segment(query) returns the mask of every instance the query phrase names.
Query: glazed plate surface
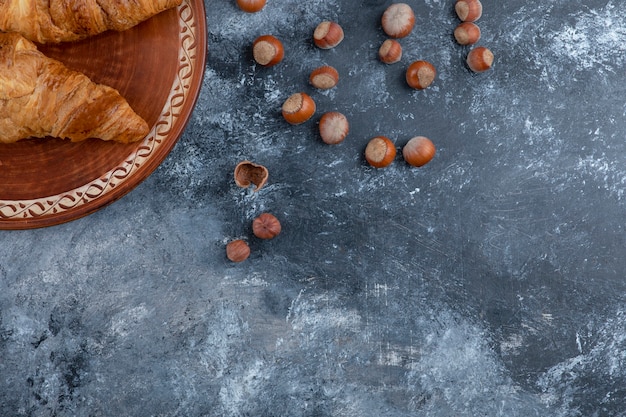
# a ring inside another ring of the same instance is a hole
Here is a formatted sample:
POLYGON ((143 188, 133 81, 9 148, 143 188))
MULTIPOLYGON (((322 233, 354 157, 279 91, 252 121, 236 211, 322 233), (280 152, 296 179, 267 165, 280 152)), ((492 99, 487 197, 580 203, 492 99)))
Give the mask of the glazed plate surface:
POLYGON ((116 88, 136 112, 144 118, 151 127, 150 133, 141 141, 131 144, 110 143, 95 139, 74 143, 67 140, 50 138, 25 140, 12 144, 0 144, 0 229, 25 229, 56 225, 88 215, 125 195, 151 174, 167 156, 182 134, 195 104, 202 83, 207 47, 204 2, 196 0, 184 0, 180 6, 162 13, 125 32, 108 32, 81 42, 39 46, 40 50, 48 56, 64 63, 68 68, 81 71, 94 81, 116 88))

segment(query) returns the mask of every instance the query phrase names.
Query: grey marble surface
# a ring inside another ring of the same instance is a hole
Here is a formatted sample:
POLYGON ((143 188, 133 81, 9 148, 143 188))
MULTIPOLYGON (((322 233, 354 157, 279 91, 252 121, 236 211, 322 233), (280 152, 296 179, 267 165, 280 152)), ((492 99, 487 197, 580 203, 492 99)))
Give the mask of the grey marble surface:
POLYGON ((471 74, 462 62, 468 49, 455 44, 451 34, 457 22, 451 0, 408 1, 417 14, 415 32, 401 41, 405 49, 403 61, 390 67, 376 61, 376 49, 385 38, 378 21, 389 0, 271 0, 260 14, 242 14, 231 0, 205 0, 209 33, 209 55, 201 96, 183 137, 162 165, 129 195, 86 218, 46 229, 0 232, 0 416, 626 416, 626 274, 624 221, 626 210, 626 11, 618 0, 483 1, 482 44, 493 49, 497 61, 490 73, 471 74), (411 136, 426 135, 438 146, 434 160, 422 169, 411 168, 398 156, 390 167, 379 170, 367 166, 362 153, 369 138, 381 134, 389 136, 400 149, 411 136), (288 126, 279 114, 282 101, 297 90, 310 93, 319 107, 315 118, 302 126, 288 126), (250 42, 266 32, 282 38, 286 51, 285 61, 270 70, 253 65, 250 42), (351 120, 351 133, 341 145, 327 146, 319 140, 316 123, 323 111, 340 110, 351 120), (244 158, 267 166, 269 183, 257 193, 235 186, 231 171, 244 158), (404 83, 404 69, 413 59, 429 59, 439 71, 432 88, 412 91, 404 83), (345 28, 345 41, 333 50, 321 51, 311 44, 312 31, 320 20, 336 20, 345 28), (251 220, 264 210, 278 215, 284 231, 271 242, 253 238, 251 220), (337 88, 322 93, 307 85, 308 72, 322 63, 336 66, 341 78, 337 88), (234 264, 225 259, 225 244, 236 237, 249 240, 253 253, 245 263, 234 264))

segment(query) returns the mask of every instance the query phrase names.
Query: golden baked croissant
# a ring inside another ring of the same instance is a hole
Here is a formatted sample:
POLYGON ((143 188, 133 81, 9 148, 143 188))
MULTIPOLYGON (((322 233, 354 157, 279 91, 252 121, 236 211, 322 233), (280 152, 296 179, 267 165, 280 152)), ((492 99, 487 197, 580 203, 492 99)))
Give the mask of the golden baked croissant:
POLYGON ((34 44, 16 33, 0 33, 0 142, 11 143, 28 137, 56 137, 79 141, 89 138, 96 138, 126 143, 139 140, 145 137, 149 131, 147 123, 133 111, 125 99, 113 88, 93 82, 82 73, 70 70, 60 62, 43 55, 34 44))
POLYGON ((9 32, 18 32, 31 41, 42 43, 55 43, 80 40, 109 30, 122 31, 130 28, 165 10, 180 5, 183 0, 0 0, 0 31, 9 32))

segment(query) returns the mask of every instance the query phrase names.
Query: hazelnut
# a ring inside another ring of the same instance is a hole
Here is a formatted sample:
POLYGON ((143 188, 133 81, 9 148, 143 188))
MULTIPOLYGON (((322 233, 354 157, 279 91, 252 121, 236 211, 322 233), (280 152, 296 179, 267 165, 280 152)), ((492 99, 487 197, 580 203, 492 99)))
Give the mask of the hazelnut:
POLYGON ((395 146, 391 140, 384 136, 378 136, 371 139, 368 143, 365 150, 365 158, 370 165, 377 168, 382 168, 388 166, 394 159, 396 155, 396 150, 395 146))
POLYGON ((307 94, 302 92, 300 93, 296 93, 292 95, 283 103, 282 110, 282 114, 285 120, 289 123, 295 125, 303 123, 310 119, 313 115, 316 109, 315 101, 307 94))
POLYGON ((492 52, 488 48, 480 46, 473 49, 469 52, 466 61, 468 66, 472 71, 477 72, 483 72, 489 70, 493 64, 494 56, 492 52))
POLYGON ((426 164, 434 157, 436 150, 432 141, 424 136, 416 136, 408 141, 406 145, 404 146, 402 151, 403 157, 407 163, 413 166, 420 167, 426 164))
POLYGON ((386 39, 382 44, 378 52, 379 58, 383 63, 390 64, 396 63, 400 61, 402 57, 402 46, 397 40, 393 39, 386 39))
POLYGON ((330 49, 338 45, 344 38, 344 33, 342 27, 338 23, 330 21, 323 21, 314 29, 313 40, 315 45, 322 49, 330 49))
POLYGON ((415 24, 415 16, 413 10, 408 4, 402 3, 396 3, 389 6, 382 15, 382 20, 381 20, 383 31, 389 36, 393 38, 403 38, 410 34, 415 24))
POLYGON ((338 72, 334 67, 330 66, 322 66, 317 68, 312 71, 309 78, 310 84, 317 88, 322 89, 330 89, 336 86, 339 80, 339 76, 338 72))
POLYGON ((481 32, 479 27, 475 23, 471 22, 462 22, 455 28, 454 32, 454 36, 458 44, 463 45, 470 45, 475 44, 479 40, 481 36, 481 32))
POLYGON ((278 64, 284 57, 284 48, 281 41, 272 35, 261 35, 253 43, 253 56, 255 61, 260 65, 268 67, 278 64))
POLYGON ((266 4, 266 0, 237 0, 237 4, 241 10, 242 10, 249 13, 254 13, 260 11, 265 5, 266 4))
POLYGON ((415 89, 424 89, 431 85, 435 78, 436 74, 436 69, 432 64, 426 61, 421 60, 417 61, 414 61, 408 68, 406 72, 406 80, 409 86, 415 89))
POLYGON ((281 224, 277 218, 273 215, 269 213, 263 213, 253 220, 252 226, 253 234, 257 237, 261 239, 271 239, 277 236, 281 231, 281 224))
POLYGON ((250 254, 250 248, 248 244, 243 240, 240 239, 229 242, 226 247, 226 252, 227 258, 233 262, 242 262, 248 258, 250 254))
POLYGON ((481 17, 482 13, 482 5, 480 0, 458 0, 455 4, 455 10, 457 15, 461 21, 472 22, 476 21, 481 17))
POLYGON ((247 188, 252 184, 256 185, 255 192, 262 188, 265 184, 268 178, 268 171, 266 167, 247 161, 241 161, 236 167, 234 173, 234 177, 236 185, 243 188, 247 188))
POLYGON ((349 123, 346 117, 342 113, 336 112, 328 112, 321 116, 319 124, 319 131, 323 142, 330 145, 338 144, 343 141, 349 132, 349 123))

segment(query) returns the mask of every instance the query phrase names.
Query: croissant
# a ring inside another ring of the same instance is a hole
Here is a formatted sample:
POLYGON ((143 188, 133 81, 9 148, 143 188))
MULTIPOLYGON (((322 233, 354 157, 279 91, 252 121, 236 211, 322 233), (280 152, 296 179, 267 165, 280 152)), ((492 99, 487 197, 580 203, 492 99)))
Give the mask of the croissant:
POLYGON ((0 0, 0 31, 9 32, 18 32, 31 41, 42 43, 55 43, 80 40, 109 30, 122 31, 130 28, 165 10, 180 5, 183 0, 0 0))
POLYGON ((50 137, 66 138, 72 141, 80 141, 90 138, 96 138, 126 143, 136 141, 145 137, 149 131, 147 123, 135 113, 125 99, 113 88, 93 82, 82 73, 70 70, 60 62, 47 57, 37 50, 36 45, 16 33, 0 33, 0 143, 11 143, 29 137, 50 137))

